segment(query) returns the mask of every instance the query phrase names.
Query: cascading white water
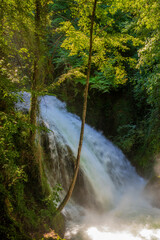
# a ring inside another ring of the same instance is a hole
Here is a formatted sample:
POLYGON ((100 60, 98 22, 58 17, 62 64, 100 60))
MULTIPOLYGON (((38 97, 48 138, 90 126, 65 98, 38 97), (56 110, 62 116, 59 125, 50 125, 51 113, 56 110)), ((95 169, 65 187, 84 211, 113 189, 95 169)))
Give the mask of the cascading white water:
MULTIPOLYGON (((138 177, 134 169, 127 160, 121 151, 116 147, 101 134, 86 124, 85 129, 83 147, 80 166, 85 176, 86 176, 95 192, 95 196, 100 204, 105 206, 107 209, 107 204, 117 205, 117 202, 122 194, 127 188, 130 189, 136 185, 140 188, 143 188, 144 182, 142 178, 138 177)), ((40 107, 41 109, 41 115, 43 120, 54 133, 59 136, 59 140, 62 142, 63 141, 62 145, 66 144, 69 145, 76 157, 80 132, 80 127, 81 123, 79 118, 77 116, 67 112, 64 103, 60 102, 56 97, 50 96, 46 96, 42 98, 40 107)), ((54 146, 54 138, 52 143, 54 146)))
MULTIPOLYGON (((140 177, 137 174, 122 152, 109 141, 99 132, 98 132, 86 124, 81 159, 80 167, 83 174, 92 188, 92 193, 88 192, 102 208, 101 213, 97 210, 89 209, 80 206, 72 201, 67 206, 65 210, 65 215, 69 212, 72 218, 68 220, 68 229, 66 233, 66 238, 69 237, 73 239, 94 240, 151 240, 153 239, 160 240, 160 210, 152 207, 143 196, 143 190, 146 182, 140 177)), ((41 117, 50 130, 53 130, 49 134, 50 146, 53 159, 56 159, 57 152, 55 148, 55 141, 58 142, 63 150, 61 154, 62 161, 64 165, 63 158, 67 153, 67 145, 71 148, 72 152, 76 156, 78 146, 81 121, 77 116, 67 112, 65 105, 55 97, 51 96, 45 96, 41 98, 40 107, 41 117)), ((49 174, 51 174, 51 169, 49 174)))

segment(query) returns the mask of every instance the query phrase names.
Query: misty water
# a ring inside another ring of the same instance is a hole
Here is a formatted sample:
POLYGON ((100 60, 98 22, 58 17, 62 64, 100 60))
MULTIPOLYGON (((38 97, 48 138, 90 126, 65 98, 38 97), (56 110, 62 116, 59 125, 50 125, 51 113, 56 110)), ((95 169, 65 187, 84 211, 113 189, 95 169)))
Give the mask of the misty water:
MULTIPOLYGON (((124 155, 121 150, 115 146, 100 133, 86 124, 85 129, 84 139, 81 157, 80 168, 86 181, 85 192, 80 191, 78 198, 86 199, 86 204, 81 205, 73 200, 72 198, 63 211, 66 217, 67 221, 65 239, 88 240, 160 240, 160 209, 151 206, 150 201, 150 197, 143 193, 147 181, 139 176, 124 155), (95 203, 95 207, 89 207, 89 199, 93 199, 95 203)), ((53 161, 57 160, 58 150, 56 149, 57 143, 61 146, 61 159, 64 169, 67 163, 64 162, 68 153, 66 146, 69 146, 75 156, 76 156, 79 140, 81 120, 75 115, 67 112, 65 103, 61 102, 55 96, 43 96, 40 101, 40 115, 45 125, 51 130, 48 134, 51 153, 53 161)), ((19 107, 26 104, 27 109, 29 106, 29 95, 25 94, 25 103, 19 105, 19 107)), ((48 180, 51 184, 52 178, 52 168, 47 171, 48 180)), ((69 173, 63 170, 67 184, 69 185, 69 173)), ((57 163, 56 171, 62 167, 59 163, 57 163)))

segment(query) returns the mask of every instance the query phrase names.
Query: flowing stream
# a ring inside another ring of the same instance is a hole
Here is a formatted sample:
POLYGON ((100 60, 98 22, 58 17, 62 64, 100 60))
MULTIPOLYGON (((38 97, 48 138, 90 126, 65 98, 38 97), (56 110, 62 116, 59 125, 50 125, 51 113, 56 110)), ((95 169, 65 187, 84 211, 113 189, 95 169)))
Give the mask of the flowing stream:
MULTIPOLYGON (((160 209, 152 207, 144 192, 146 181, 139 176, 124 155, 121 150, 115 146, 100 133, 86 124, 85 129, 84 139, 81 157, 80 170, 83 177, 83 183, 85 186, 85 191, 80 184, 77 186, 76 199, 83 199, 83 203, 72 198, 63 211, 66 216, 67 222, 67 228, 65 238, 75 240, 160 240, 160 209), (92 206, 90 204, 91 200, 92 206)), ((46 171, 50 183, 55 179, 55 173, 60 174, 56 177, 59 182, 62 178, 68 186, 71 176, 67 169, 69 164, 66 160, 66 156, 70 156, 68 152, 68 147, 72 151, 74 156, 76 156, 79 140, 81 120, 75 115, 67 112, 65 103, 61 102, 55 96, 43 96, 40 101, 40 115, 47 127, 51 130, 48 134, 51 156, 54 163, 52 167, 46 171), (63 171, 59 170, 63 168, 63 171), (58 158, 59 153, 60 157, 58 158)), ((29 106, 28 94, 24 94, 27 107, 29 106)))

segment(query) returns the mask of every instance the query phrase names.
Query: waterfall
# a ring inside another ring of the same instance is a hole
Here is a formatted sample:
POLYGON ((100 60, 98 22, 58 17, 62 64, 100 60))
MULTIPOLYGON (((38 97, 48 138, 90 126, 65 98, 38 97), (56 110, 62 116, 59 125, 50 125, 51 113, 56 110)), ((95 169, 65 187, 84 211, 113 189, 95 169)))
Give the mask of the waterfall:
MULTIPOLYGON (((80 164, 80 170, 83 187, 79 182, 75 195, 65 209, 63 213, 70 217, 67 222, 67 229, 66 236, 72 239, 95 240, 144 240, 160 239, 160 210, 152 207, 149 202, 145 199, 143 192, 146 182, 144 179, 139 176, 121 151, 108 140, 102 134, 86 124, 85 127, 84 138, 80 164), (82 197, 85 204, 81 204, 82 197), (92 208, 90 208, 90 202, 92 202, 92 208), (74 199, 81 199, 77 201, 74 199)), ((65 104, 53 96, 45 96, 40 98, 40 115, 45 125, 51 130, 48 134, 49 148, 51 158, 49 167, 46 170, 50 184, 55 180, 55 174, 57 181, 62 182, 63 187, 67 190, 72 176, 73 162, 74 162, 78 147, 81 123, 80 118, 73 114, 67 112, 65 104)), ((27 93, 23 95, 28 108, 29 101, 29 97, 27 93)), ((24 107, 24 104, 18 103, 18 107, 24 107)))
MULTIPOLYGON (((101 206, 107 207, 107 204, 116 205, 120 198, 126 190, 126 189, 130 189, 137 185, 139 189, 144 186, 144 180, 137 175, 134 169, 125 157, 123 153, 101 134, 86 124, 85 126, 84 139, 81 157, 80 168, 90 184, 94 192, 95 197, 101 206)), ((55 136, 61 147, 61 149, 65 149, 68 144, 72 151, 75 156, 77 152, 79 139, 81 122, 79 118, 75 115, 67 112, 65 104, 60 101, 55 97, 51 96, 46 96, 42 98, 40 106, 41 114, 43 120, 48 128, 54 132, 49 134, 50 138, 51 148, 55 148, 55 136)))

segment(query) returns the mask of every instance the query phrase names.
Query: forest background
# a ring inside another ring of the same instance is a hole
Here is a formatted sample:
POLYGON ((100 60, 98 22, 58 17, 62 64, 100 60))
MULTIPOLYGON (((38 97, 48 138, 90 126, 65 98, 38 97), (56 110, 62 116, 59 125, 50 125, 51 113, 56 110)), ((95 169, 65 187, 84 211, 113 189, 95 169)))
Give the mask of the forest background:
MULTIPOLYGON (((83 95, 86 79, 89 50, 90 28, 92 10, 94 1, 79 0, 75 1, 63 0, 31 0, 27 1, 13 0, 1 0, 0 19, 0 113, 1 117, 0 130, 0 155, 1 159, 0 166, 1 215, 0 229, 3 239, 41 239, 43 235, 51 226, 58 232, 63 233, 64 225, 64 219, 61 214, 53 220, 52 215, 57 207, 59 186, 52 191, 48 187, 43 165, 44 155, 39 142, 35 143, 36 132, 44 131, 44 127, 38 125, 36 120, 38 115, 38 97, 48 94, 55 95, 67 103, 68 110, 81 116, 83 104, 83 95), (31 108, 29 113, 23 113, 15 110, 14 105, 18 100, 22 100, 19 92, 23 91, 31 92, 31 108)), ((159 176, 159 172, 154 173, 154 166, 159 161, 160 141, 160 34, 160 2, 156 0, 149 1, 145 0, 116 0, 112 1, 100 0, 97 4, 93 30, 93 36, 92 59, 86 122, 98 130, 103 131, 104 135, 120 147, 136 168, 139 174, 145 177, 159 176)))

